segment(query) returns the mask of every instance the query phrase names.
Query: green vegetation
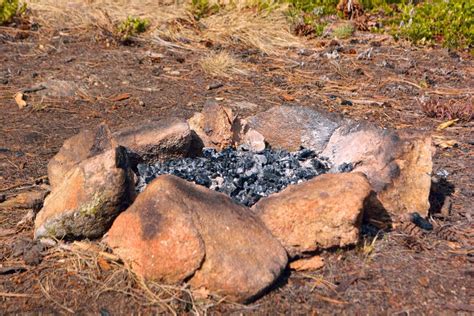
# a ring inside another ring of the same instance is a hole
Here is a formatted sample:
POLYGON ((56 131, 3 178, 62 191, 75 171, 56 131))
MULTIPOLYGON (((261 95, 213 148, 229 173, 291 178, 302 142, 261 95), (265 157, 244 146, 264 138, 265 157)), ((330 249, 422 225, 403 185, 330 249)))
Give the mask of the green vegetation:
POLYGON ((198 20, 204 17, 209 16, 218 12, 220 8, 220 7, 217 3, 211 4, 209 0, 192 0, 190 10, 194 17, 198 20))
POLYGON ((11 22, 11 21, 15 16, 19 16, 25 12, 27 7, 25 2, 21 5, 20 5, 18 0, 0 0, 0 25, 2 25, 11 22))
POLYGON ((143 19, 139 17, 128 16, 125 20, 120 23, 117 30, 120 35, 122 40, 125 41, 129 41, 131 37, 135 36, 146 31, 150 23, 148 19, 143 19))
POLYGON ((300 12, 310 13, 316 16, 323 16, 331 14, 336 14, 336 7, 339 0, 286 0, 286 2, 290 4, 290 15, 298 14, 300 12))
POLYGON ((334 37, 338 39, 344 39, 348 38, 353 34, 355 30, 352 24, 344 24, 334 29, 333 34, 334 37))
POLYGON ((397 37, 409 39, 416 43, 441 43, 443 46, 453 48, 459 47, 472 48, 474 44, 474 2, 471 0, 452 0, 448 1, 440 0, 432 0, 415 5, 411 4, 403 4, 399 6, 400 12, 391 20, 392 24, 396 23, 398 25, 391 32, 397 37))
MULTIPOLYGON (((474 2, 470 0, 428 0, 415 4, 408 0, 360 0, 360 3, 366 12, 377 15, 381 23, 389 27, 385 29, 376 29, 372 31, 387 31, 396 37, 408 39, 418 44, 438 43, 446 47, 455 48, 472 48, 474 44, 474 2)), ((322 34, 321 28, 324 27, 324 16, 335 14, 340 14, 336 8, 338 0, 285 0, 291 5, 288 14, 290 21, 300 21, 302 16, 305 24, 315 27, 314 34, 318 35, 322 34)), ((346 38, 351 34, 348 29, 335 30, 335 36, 339 38, 346 38)))

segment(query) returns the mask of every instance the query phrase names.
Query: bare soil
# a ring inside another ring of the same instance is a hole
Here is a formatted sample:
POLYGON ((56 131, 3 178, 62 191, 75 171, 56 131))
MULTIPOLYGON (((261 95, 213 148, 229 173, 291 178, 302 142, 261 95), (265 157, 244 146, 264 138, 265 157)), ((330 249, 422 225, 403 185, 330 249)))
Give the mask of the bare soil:
MULTIPOLYGON (((474 79, 472 58, 467 54, 436 48, 422 48, 395 42, 388 36, 360 33, 344 41, 310 40, 305 49, 290 49, 282 56, 269 56, 237 45, 225 47, 239 59, 253 67, 248 75, 236 75, 230 78, 214 78, 204 73, 198 63, 203 53, 199 50, 174 49, 142 41, 128 47, 112 42, 98 33, 80 34, 70 30, 37 31, 3 27, 0 31, 0 194, 7 198, 39 186, 49 160, 60 148, 64 140, 86 128, 105 122, 114 130, 158 118, 172 116, 188 118, 210 99, 233 106, 237 101, 247 101, 255 105, 235 107, 244 117, 283 104, 323 108, 359 120, 370 121, 380 126, 395 128, 412 128, 433 133, 438 144, 455 139, 456 145, 448 148, 436 147, 433 174, 446 169, 448 179, 433 187, 432 214, 435 222, 450 229, 450 234, 433 233, 412 236, 402 230, 366 236, 355 248, 322 252, 326 264, 322 270, 303 273, 288 271, 268 294, 249 305, 236 305, 212 299, 203 302, 192 301, 186 290, 160 288, 161 298, 148 294, 120 263, 55 248, 43 251, 42 262, 36 264, 15 253, 20 240, 32 240, 33 223, 18 224, 29 210, 15 209, 0 209, 0 314, 44 313, 117 314, 160 312, 190 313, 205 310, 216 313, 287 314, 474 314, 473 283, 473 260, 474 125, 472 121, 462 120, 439 132, 435 128, 446 119, 428 117, 417 100, 423 96, 436 96, 442 104, 454 100, 471 105, 474 79), (33 87, 51 78, 73 82, 80 87, 79 92, 66 96, 41 95, 42 91, 27 93, 27 107, 20 110, 13 99, 16 92, 33 87), (130 93, 130 98, 114 101, 122 93, 130 93), (336 60, 325 55, 336 50, 339 56, 336 60), (359 54, 371 50, 370 58, 358 58, 359 54), (163 54, 163 58, 149 58, 150 52, 163 54), (206 87, 221 82, 222 87, 213 90, 206 87)), ((211 43, 217 50, 220 43, 211 43)))

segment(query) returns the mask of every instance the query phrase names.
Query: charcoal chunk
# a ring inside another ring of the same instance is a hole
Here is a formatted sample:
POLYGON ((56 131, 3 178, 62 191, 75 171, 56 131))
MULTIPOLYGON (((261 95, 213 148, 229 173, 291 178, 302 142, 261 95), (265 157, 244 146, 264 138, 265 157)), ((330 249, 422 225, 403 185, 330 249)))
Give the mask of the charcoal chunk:
MULTIPOLYGON (((332 167, 324 157, 318 157, 314 151, 303 148, 296 152, 266 149, 258 153, 230 148, 225 149, 219 152, 211 148, 204 148, 200 157, 178 159, 155 163, 154 165, 139 164, 137 168, 138 174, 137 191, 143 191, 147 184, 159 175, 166 174, 172 174, 181 178, 226 194, 230 196, 238 203, 248 206, 255 204, 259 199, 281 190, 289 185, 303 182, 326 172, 332 167)), ((352 166, 338 166, 338 171, 347 173, 352 166)))

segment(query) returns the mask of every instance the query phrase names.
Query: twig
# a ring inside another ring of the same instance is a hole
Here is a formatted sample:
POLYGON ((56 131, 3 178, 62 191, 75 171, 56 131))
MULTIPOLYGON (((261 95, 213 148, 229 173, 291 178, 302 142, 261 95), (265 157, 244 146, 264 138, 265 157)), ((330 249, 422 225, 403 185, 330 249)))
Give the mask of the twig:
POLYGON ((323 296, 319 294, 315 294, 316 297, 322 300, 333 304, 342 305, 348 304, 348 302, 338 300, 323 296))
POLYGON ((40 297, 37 295, 35 295, 23 293, 18 293, 4 292, 0 292, 0 297, 40 297))

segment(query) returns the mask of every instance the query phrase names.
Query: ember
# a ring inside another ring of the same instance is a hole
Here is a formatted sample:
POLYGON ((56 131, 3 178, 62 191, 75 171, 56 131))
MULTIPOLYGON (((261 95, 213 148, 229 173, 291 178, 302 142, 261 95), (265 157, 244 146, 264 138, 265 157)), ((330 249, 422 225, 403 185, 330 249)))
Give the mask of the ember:
MULTIPOLYGON (((138 166, 139 180, 137 187, 137 191, 143 191, 147 184, 159 175, 166 174, 171 174, 195 183, 229 195, 236 202, 249 206, 255 204, 260 198, 279 191, 291 184, 299 183, 325 173, 331 168, 330 163, 323 157, 318 157, 312 150, 304 149, 296 152, 278 151, 267 149, 259 153, 247 151, 228 149, 220 152, 207 148, 203 150, 202 157, 171 160, 150 165, 141 164, 138 166)), ((342 171, 349 171, 353 168, 349 165, 345 165, 338 169, 342 171)))

